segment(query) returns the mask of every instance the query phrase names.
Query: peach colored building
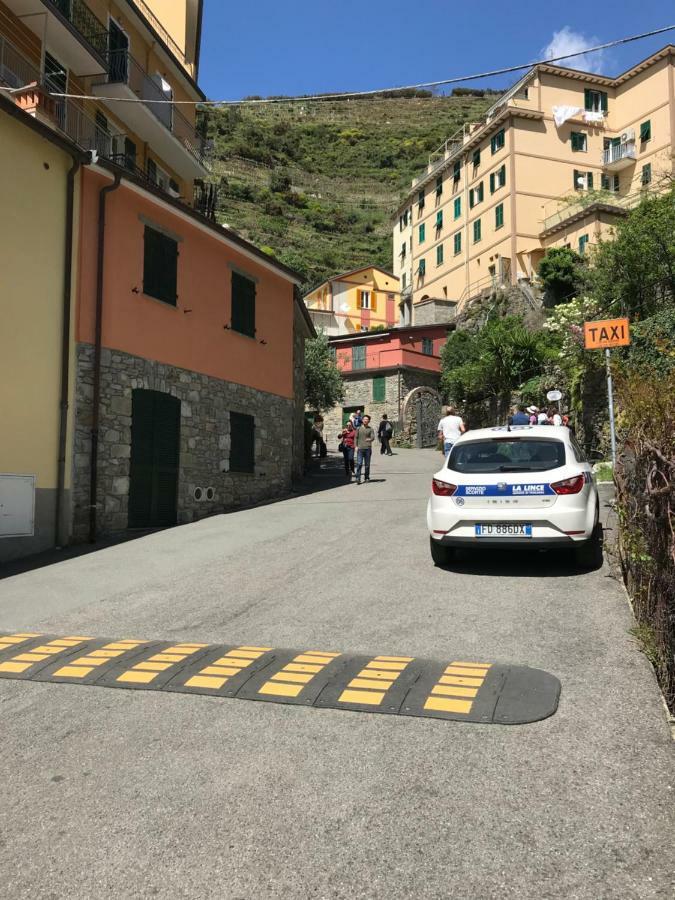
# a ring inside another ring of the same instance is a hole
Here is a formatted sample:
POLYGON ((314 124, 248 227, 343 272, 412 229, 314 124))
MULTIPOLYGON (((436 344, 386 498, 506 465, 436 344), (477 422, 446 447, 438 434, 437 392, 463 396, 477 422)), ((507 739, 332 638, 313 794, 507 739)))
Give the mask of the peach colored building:
POLYGON ((467 124, 433 155, 425 172, 415 179, 393 222, 394 273, 411 286, 414 306, 431 298, 450 299, 461 305, 486 288, 501 284, 522 284, 534 279, 539 261, 549 246, 569 246, 582 254, 609 232, 613 223, 638 201, 645 191, 661 191, 669 185, 675 166, 675 47, 667 46, 614 79, 550 64, 535 66, 488 110, 483 121, 467 124))
POLYGON ((305 296, 304 301, 315 327, 330 336, 362 332, 378 326, 388 328, 398 324, 401 314, 399 307, 400 302, 399 279, 391 273, 376 266, 367 266, 332 277, 305 296))
POLYGON ((215 221, 216 193, 208 184, 208 147, 195 126, 195 106, 175 102, 204 98, 197 84, 202 0, 43 0, 0 0, 0 84, 13 90, 12 101, 0 98, 0 147, 5 158, 2 196, 9 201, 2 224, 3 278, 10 287, 0 298, 5 320, 14 323, 10 342, 0 360, 0 383, 20 385, 9 395, 6 420, 13 430, 0 449, 0 473, 21 478, 20 495, 34 506, 33 529, 5 541, 0 520, 0 559, 130 528, 148 528, 177 524, 282 494, 302 465, 304 453, 304 339, 315 332, 300 298, 296 274, 215 221), (35 248, 36 235, 41 249, 38 265, 26 266, 26 248, 35 248), (32 227, 25 210, 40 217, 32 227))

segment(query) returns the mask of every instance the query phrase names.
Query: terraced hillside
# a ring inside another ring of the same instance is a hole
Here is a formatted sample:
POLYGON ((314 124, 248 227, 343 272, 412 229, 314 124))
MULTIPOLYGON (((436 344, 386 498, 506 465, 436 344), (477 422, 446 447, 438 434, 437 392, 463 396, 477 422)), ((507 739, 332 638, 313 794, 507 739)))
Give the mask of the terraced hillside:
POLYGON ((483 96, 394 98, 390 99, 288 103, 210 110, 205 114, 207 131, 215 147, 214 178, 219 184, 218 218, 302 274, 305 290, 314 287, 331 274, 371 262, 391 268, 390 220, 411 179, 427 164, 428 155, 465 122, 478 120, 495 98, 494 93, 483 96))

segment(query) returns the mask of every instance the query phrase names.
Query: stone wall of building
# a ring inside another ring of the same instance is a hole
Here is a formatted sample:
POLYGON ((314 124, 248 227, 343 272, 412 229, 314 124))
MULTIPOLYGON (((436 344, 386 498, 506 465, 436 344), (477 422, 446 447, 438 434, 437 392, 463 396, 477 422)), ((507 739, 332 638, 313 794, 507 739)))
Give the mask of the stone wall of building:
POLYGON ((399 419, 400 407, 404 399, 412 389, 419 386, 438 387, 439 379, 438 373, 406 368, 385 375, 385 402, 373 402, 373 377, 380 374, 375 372, 367 376, 363 373, 347 374, 344 379, 345 396, 341 404, 324 413, 324 437, 329 449, 335 449, 338 443, 337 436, 342 426, 342 410, 346 407, 359 407, 372 418, 375 425, 379 424, 382 414, 386 413, 388 418, 394 423, 396 436, 396 424, 399 419))
MULTIPOLYGON (((127 529, 131 447, 132 391, 136 388, 166 392, 181 400, 179 479, 177 511, 178 524, 191 522, 207 516, 281 496, 290 489, 292 467, 294 404, 292 400, 169 365, 104 348, 102 352, 97 501, 99 535, 127 529), (255 416, 255 473, 229 473, 230 434, 230 410, 255 416), (214 500, 194 500, 195 487, 215 488, 214 500)), ((75 426, 73 465, 73 540, 86 540, 88 532, 94 347, 89 344, 78 344, 77 352, 75 426)))
POLYGON ((413 307, 413 324, 416 326, 449 323, 454 319, 457 307, 457 302, 445 299, 431 299, 417 303, 413 307))

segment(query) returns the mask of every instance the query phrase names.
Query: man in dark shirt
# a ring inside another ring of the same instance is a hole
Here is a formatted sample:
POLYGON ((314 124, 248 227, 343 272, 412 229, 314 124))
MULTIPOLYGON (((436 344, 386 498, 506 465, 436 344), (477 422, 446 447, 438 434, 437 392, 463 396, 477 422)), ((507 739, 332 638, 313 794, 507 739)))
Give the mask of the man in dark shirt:
POLYGON ((365 480, 367 483, 370 479, 370 465, 372 453, 372 447, 375 437, 375 431, 370 425, 370 416, 366 415, 363 418, 363 423, 356 430, 355 446, 357 453, 356 484, 361 484, 361 475, 362 469, 365 463, 365 480))
POLYGON ((392 425, 388 420, 387 414, 383 414, 378 430, 378 436, 381 446, 381 455, 393 455, 390 445, 390 441, 393 431, 392 425))
POLYGON ((509 425, 529 425, 529 418, 522 405, 518 405, 514 410, 513 414, 509 417, 508 422, 509 425))

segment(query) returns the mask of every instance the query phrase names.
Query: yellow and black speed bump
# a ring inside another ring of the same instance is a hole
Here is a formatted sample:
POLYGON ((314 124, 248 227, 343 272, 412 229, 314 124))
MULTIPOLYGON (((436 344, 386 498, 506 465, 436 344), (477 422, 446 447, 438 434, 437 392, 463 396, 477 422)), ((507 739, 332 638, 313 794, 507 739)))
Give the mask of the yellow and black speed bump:
POLYGON ((136 638, 100 639, 79 635, 58 636, 27 632, 0 635, 0 678, 198 694, 325 708, 498 724, 525 724, 546 718, 556 712, 561 684, 552 674, 536 669, 478 661, 456 660, 440 661, 404 656, 365 656, 316 649, 292 650, 245 644, 218 645, 190 642, 149 641, 136 638))

